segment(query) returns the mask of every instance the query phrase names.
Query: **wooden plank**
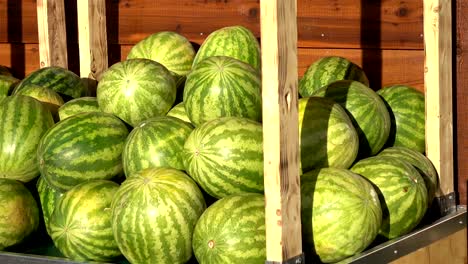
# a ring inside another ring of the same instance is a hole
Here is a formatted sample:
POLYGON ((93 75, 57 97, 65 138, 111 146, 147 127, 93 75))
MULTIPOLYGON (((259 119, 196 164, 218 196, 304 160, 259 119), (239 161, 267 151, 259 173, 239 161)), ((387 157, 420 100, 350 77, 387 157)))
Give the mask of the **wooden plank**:
POLYGON ((302 254, 300 203, 299 152, 297 70, 297 44, 296 1, 268 0, 260 0, 261 10, 261 39, 268 44, 262 48, 262 76, 270 76, 262 80, 263 120, 263 133, 264 147, 264 167, 266 239, 267 260, 281 263, 302 254))
POLYGON ((66 68, 68 67, 67 53, 67 43, 66 36, 65 17, 64 0, 37 0, 37 15, 39 47, 40 67, 54 66, 58 66, 66 68))
POLYGON ((440 183, 440 187, 437 196, 439 197, 452 193, 454 189, 453 146, 452 77, 452 72, 451 9, 451 0, 424 0, 424 27, 425 49, 425 73, 426 109, 426 154, 434 165, 439 175, 440 183))

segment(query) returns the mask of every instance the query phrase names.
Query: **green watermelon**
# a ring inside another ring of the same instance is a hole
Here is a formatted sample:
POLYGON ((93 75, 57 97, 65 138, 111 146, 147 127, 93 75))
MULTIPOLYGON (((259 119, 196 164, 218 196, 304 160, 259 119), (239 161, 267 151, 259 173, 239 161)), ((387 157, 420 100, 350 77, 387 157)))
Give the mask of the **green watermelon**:
POLYGON ((0 178, 0 202, 2 209, 0 213, 0 250, 20 243, 26 239, 30 235, 37 230, 39 223, 39 209, 35 200, 30 191, 21 183, 16 180, 0 178))
POLYGON ((13 76, 9 68, 3 65, 0 65, 0 76, 13 76))
POLYGON ((301 168, 302 172, 304 173, 313 169, 325 167, 349 168, 355 160, 357 156, 359 147, 359 137, 348 115, 342 107, 331 99, 320 97, 308 97, 299 99, 298 107, 299 123, 299 134, 300 146, 301 168))
POLYGON ((359 136, 359 156, 362 157, 372 156, 378 153, 387 141, 390 131, 391 122, 389 113, 384 103, 377 93, 365 85, 358 81, 346 80, 340 80, 327 85, 314 92, 313 96, 321 96, 330 98, 341 105, 348 113, 359 136))
POLYGON ((46 133, 42 138, 38 147, 37 156, 41 174, 52 187, 61 191, 65 191, 82 182, 98 179, 110 179, 115 177, 123 172, 121 156, 128 132, 127 128, 121 120, 110 114, 99 112, 92 112, 78 114, 63 120, 59 122, 46 133))
POLYGON ((191 43, 183 36, 175 32, 167 31, 162 31, 148 36, 134 45, 127 56, 127 59, 143 58, 156 61, 165 66, 174 76, 178 80, 182 78, 190 72, 195 55, 195 51, 191 43))
POLYGON ((206 209, 200 218, 195 227, 192 244, 195 256, 199 263, 212 264, 249 264, 264 263, 266 256, 265 198, 262 194, 248 193, 244 193, 226 197, 219 200, 206 209))
POLYGON ((28 86, 16 93, 19 94, 29 96, 34 98, 38 100, 44 104, 51 112, 54 117, 54 119, 58 120, 58 108, 64 104, 62 97, 56 92, 52 89, 41 86, 33 85, 33 84, 28 86))
POLYGON ((427 157, 420 153, 414 150, 408 148, 402 147, 388 147, 378 154, 378 156, 389 156, 397 158, 406 161, 415 167, 419 171, 425 182, 428 194, 428 208, 430 207, 435 196, 435 194, 439 187, 438 177, 437 172, 432 163, 427 157))
POLYGON ((126 140, 122 155, 124 173, 128 177, 134 173, 149 167, 169 167, 180 170, 184 170, 182 158, 182 153, 184 149, 184 145, 186 140, 194 128, 182 120, 172 117, 163 116, 152 118, 142 122, 131 131, 126 140))
POLYGON ((419 172, 409 163, 403 160, 392 157, 384 156, 377 156, 359 160, 350 170, 361 175, 369 180, 378 191, 383 214, 383 219, 379 234, 389 239, 395 238, 403 235, 413 230, 419 223, 423 217, 426 211, 428 202, 427 191, 424 181, 419 172))
POLYGON ((385 87, 377 91, 377 92, 385 102, 390 114, 391 120, 391 128, 389 137, 386 146, 400 146, 412 149, 421 153, 425 153, 425 94, 412 87, 404 85, 395 85, 393 86, 385 87))
POLYGON ((20 80, 12 76, 5 75, 1 75, 0 73, 0 99, 9 95, 10 95, 15 86, 20 82, 20 80))
POLYGON ((39 195, 39 198, 42 211, 42 214, 47 233, 50 235, 49 220, 60 198, 62 197, 63 193, 51 187, 41 175, 38 180, 36 184, 37 191, 39 195))
POLYGON ((0 178, 8 178, 18 180, 23 182, 27 182, 35 178, 39 175, 39 166, 35 155, 41 138, 54 123, 52 116, 49 110, 37 100, 27 96, 19 95, 15 95, 4 98, 0 100, 0 115, 1 119, 0 126, 0 178))
POLYGON ((185 263, 192 257, 192 236, 195 225, 206 207, 203 195, 196 183, 183 172, 170 168, 163 168, 149 168, 136 173, 124 181, 118 190, 112 202, 112 225, 114 236, 123 255, 132 263, 144 264, 149 263, 185 263))
POLYGON ((236 59, 228 57, 218 56, 216 57, 210 57, 198 63, 187 77, 183 97, 186 113, 193 124, 197 126, 207 121, 221 117, 231 116, 244 117, 257 121, 261 120, 262 107, 261 100, 261 80, 260 73, 249 65, 236 59))
POLYGON ((178 118, 190 124, 191 124, 190 120, 185 110, 185 106, 183 102, 182 102, 172 107, 166 115, 178 118))
POLYGON ((34 85, 49 88, 60 94, 73 98, 77 98, 83 96, 87 94, 87 88, 83 82, 82 82, 80 77, 71 71, 60 67, 54 66, 50 66, 39 69, 31 73, 18 84, 13 91, 13 95, 17 93, 29 86, 34 85))
POLYGON ((250 30, 242 26, 237 25, 235 26, 230 26, 219 29, 209 34, 202 44, 197 52, 193 62, 193 66, 197 65, 200 62, 209 57, 216 56, 225 56, 237 59, 251 65, 255 70, 260 71, 261 69, 261 63, 260 46, 256 38, 250 30))
POLYGON ((176 85, 174 80, 170 73, 164 66, 157 62, 147 59, 131 59, 114 64, 103 73, 97 87, 97 98, 99 107, 103 112, 112 113, 130 125, 135 126, 146 119, 157 116, 162 116, 166 114, 175 102, 176 94, 176 85))
POLYGON ((73 115, 81 113, 90 112, 98 112, 100 111, 96 97, 81 97, 69 101, 62 105, 58 110, 59 119, 62 120, 73 115))
POLYGON ((87 261, 110 261, 121 255, 120 251, 114 238, 112 228, 111 203, 114 196, 119 188, 119 184, 106 180, 97 180, 79 184, 68 191, 59 199, 54 211, 50 218, 49 226, 50 228, 50 235, 56 247, 67 257, 74 260, 87 261))
POLYGON ((358 175, 346 169, 328 168, 323 168, 310 171, 301 176, 301 214, 304 252, 315 252, 323 263, 330 263, 339 261, 362 251, 370 245, 377 236, 382 220, 382 211, 377 192, 370 183, 358 175))
POLYGON ((216 198, 221 198, 226 196, 245 192, 262 193, 264 188, 263 177, 263 136, 261 124, 246 118, 230 117, 225 117, 210 121, 196 128, 189 136, 185 143, 183 154, 183 159, 186 171, 207 193, 216 198))
POLYGON ((345 58, 336 56, 328 56, 321 58, 310 65, 304 74, 302 79, 300 81, 298 87, 299 92, 302 97, 307 97, 313 95, 315 91, 337 80, 353 80, 358 81, 369 87, 369 82, 367 77, 363 70, 357 65, 351 61, 345 58))

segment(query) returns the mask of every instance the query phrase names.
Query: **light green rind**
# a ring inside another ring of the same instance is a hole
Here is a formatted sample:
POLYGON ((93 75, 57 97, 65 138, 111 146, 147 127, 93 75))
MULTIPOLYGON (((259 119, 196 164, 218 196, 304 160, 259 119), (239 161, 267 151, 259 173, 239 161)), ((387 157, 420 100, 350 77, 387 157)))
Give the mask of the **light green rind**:
POLYGON ((38 180, 36 186, 40 201, 42 212, 42 214, 47 233, 50 235, 51 234, 49 226, 49 221, 52 214, 57 204, 63 193, 51 187, 41 175, 38 180))
POLYGON ((121 174, 123 171, 121 156, 128 131, 124 123, 116 117, 110 114, 99 112, 92 112, 78 114, 63 120, 59 122, 53 127, 43 136, 39 145, 37 155, 41 174, 52 187, 62 191, 65 191, 82 182, 99 179, 111 179, 121 174))
POLYGON ((99 108, 98 104, 97 99, 96 97, 81 97, 69 101, 62 105, 58 110, 59 119, 62 120, 73 115, 75 115, 81 113, 101 111, 99 108))
POLYGON ((192 243, 195 255, 199 263, 210 264, 249 264, 264 263, 266 257, 265 200, 262 194, 243 193, 226 197, 219 200, 206 209, 200 218, 195 228, 192 243))
POLYGON ((425 153, 425 97, 423 93, 409 86, 401 85, 393 85, 395 86, 385 87, 376 92, 382 97, 386 104, 392 121, 389 139, 386 144, 386 146, 400 146, 412 149, 421 153, 425 153))
POLYGON ((216 56, 225 56, 237 59, 251 65, 255 70, 260 71, 261 69, 261 65, 260 46, 256 38, 250 30, 242 26, 234 26, 224 27, 209 34, 208 36, 202 44, 197 52, 193 62, 193 68, 200 62, 209 57, 216 56))
POLYGON ((27 182, 33 179, 39 175, 39 168, 36 153, 40 140, 49 128, 53 126, 54 122, 50 111, 36 99, 27 96, 19 95, 15 95, 4 98, 0 101, 0 115, 1 119, 0 126, 0 178, 7 178, 27 182))
POLYGON ((193 129, 193 127, 185 122, 174 117, 169 117, 165 116, 152 118, 142 122, 131 131, 126 140, 122 155, 124 172, 127 177, 143 169, 151 167, 169 167, 180 170, 184 170, 182 155, 186 139, 188 138, 193 129))
POLYGON ((132 263, 144 264, 163 263, 174 264, 185 263, 192 257, 192 236, 195 225, 202 213, 207 208, 202 194, 196 183, 183 172, 169 168, 149 168, 133 175, 124 181, 114 197, 112 204, 112 226, 115 238, 120 249, 124 256, 132 263))
POLYGON ((114 238, 111 222, 111 203, 114 196, 119 188, 119 184, 106 180, 96 180, 77 185, 68 191, 60 198, 54 211, 50 219, 50 235, 56 247, 67 257, 73 260, 86 261, 110 261, 121 255, 120 251, 114 238))
POLYGON ((183 102, 180 103, 172 107, 167 114, 167 116, 170 116, 178 118, 190 124, 191 124, 191 122, 185 110, 185 107, 183 102))
POLYGON ((261 96, 261 82, 260 73, 249 65, 236 59, 228 57, 219 56, 217 57, 210 57, 198 63, 187 77, 183 98, 185 109, 188 117, 196 127, 206 122, 217 118, 229 116, 244 117, 257 121, 261 120, 262 109, 261 96))
POLYGON ((262 124, 245 118, 231 117, 224 117, 205 123, 199 127, 195 128, 186 141, 184 146, 183 157, 185 168, 189 175, 209 194, 214 197, 219 198, 225 197, 229 195, 247 192, 259 193, 263 193, 264 188, 263 177, 263 141, 262 124))
POLYGON ((64 104, 64 101, 60 95, 52 89, 45 87, 31 84, 18 92, 16 94, 26 95, 34 98, 38 100, 44 104, 51 112, 54 117, 58 120, 58 108, 64 104))
POLYGON ((140 122, 152 117, 165 115, 175 102, 176 96, 176 85, 174 79, 166 68, 160 63, 147 59, 130 59, 115 64, 106 70, 102 75, 97 87, 97 98, 100 109, 104 112, 114 114, 132 126, 136 126, 140 122))
POLYGON ((20 80, 12 76, 6 75, 1 75, 0 73, 0 99, 6 97, 11 93, 14 88, 20 81, 20 80))
POLYGON ((304 173, 313 169, 325 167, 349 168, 355 160, 357 156, 359 147, 359 137, 349 117, 343 108, 339 104, 328 98, 318 97, 309 97, 299 99, 299 106, 298 110, 299 120, 299 133, 301 161, 301 170, 304 173))
POLYGON ((358 175, 346 169, 328 168, 321 168, 301 175, 301 213, 303 238, 305 254, 315 252, 323 263, 330 263, 339 261, 362 251, 370 245, 377 235, 382 221, 382 212, 377 192, 370 183, 358 175))
POLYGON ((378 193, 383 213, 383 219, 379 234, 389 239, 395 238, 403 235, 413 230, 419 223, 423 217, 426 211, 428 202, 427 191, 423 178, 417 170, 410 164, 403 160, 386 156, 375 156, 358 161, 350 170, 365 177, 374 185, 378 193))

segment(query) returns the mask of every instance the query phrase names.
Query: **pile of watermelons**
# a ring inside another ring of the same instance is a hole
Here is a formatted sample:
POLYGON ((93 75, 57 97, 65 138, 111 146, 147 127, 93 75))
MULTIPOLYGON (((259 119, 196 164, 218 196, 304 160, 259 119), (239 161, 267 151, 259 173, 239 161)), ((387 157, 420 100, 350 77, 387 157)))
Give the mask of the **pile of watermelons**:
MULTIPOLYGON (((239 25, 213 31, 197 51, 185 37, 173 32, 159 32, 147 37, 134 46, 125 60, 111 66, 100 78, 94 96, 75 73, 56 67, 41 68, 19 81, 1 67, 0 85, 0 249, 8 250, 34 236, 43 226, 60 253, 73 260, 98 261, 128 261, 132 263, 185 263, 189 261, 203 263, 264 263, 266 256, 263 156, 263 143, 261 80, 270 76, 261 76, 260 44, 249 30, 239 25)), ((430 206, 438 187, 436 170, 424 155, 425 143, 424 93, 405 85, 378 88, 369 86, 368 78, 360 67, 345 58, 330 56, 313 62, 299 82, 299 126, 303 247, 307 259, 329 263, 340 261, 366 249, 374 242, 398 237, 411 231, 418 225, 430 206)))

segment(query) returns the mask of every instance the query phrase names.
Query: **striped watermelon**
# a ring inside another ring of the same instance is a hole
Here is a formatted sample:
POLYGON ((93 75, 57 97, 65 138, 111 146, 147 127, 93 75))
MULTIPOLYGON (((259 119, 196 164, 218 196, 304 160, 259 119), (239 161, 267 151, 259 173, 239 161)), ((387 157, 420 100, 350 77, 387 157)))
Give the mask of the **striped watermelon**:
POLYGON ((369 82, 367 77, 363 70, 357 65, 351 61, 345 58, 336 56, 326 56, 328 57, 323 57, 311 64, 306 71, 299 83, 298 88, 299 92, 302 97, 307 97, 313 95, 315 91, 337 80, 353 80, 361 82, 365 85, 369 87, 369 82))
POLYGON ((192 131, 193 127, 180 119, 173 117, 162 116, 149 119, 141 123, 131 131, 126 140, 122 155, 124 172, 127 177, 143 169, 150 167, 169 167, 180 170, 184 170, 182 158, 182 154, 184 147, 184 143, 192 131))
POLYGON ((228 57, 219 56, 217 57, 210 57, 198 63, 187 77, 183 98, 187 115, 193 124, 197 126, 207 121, 221 117, 230 116, 245 117, 257 121, 261 120, 262 105, 261 102, 261 82, 260 73, 249 65, 236 59, 228 57))
POLYGON ((263 181, 263 142, 262 125, 254 121, 245 118, 231 117, 224 117, 205 123, 199 127, 195 128, 186 141, 184 146, 183 157, 185 168, 189 175, 210 195, 217 198, 221 198, 229 195, 247 192, 262 193, 264 188, 263 181))
POLYGON ((0 178, 0 202, 1 206, 0 217, 0 250, 20 243, 26 239, 30 235, 37 230, 39 223, 39 210, 36 202, 30 191, 21 183, 15 180, 0 178))
POLYGON ((0 75, 0 99, 9 95, 10 95, 15 86, 19 83, 20 80, 12 76, 2 75, 0 75))
POLYGON ((360 82, 349 80, 340 80, 329 84, 321 88, 314 93, 314 96, 321 96, 330 98, 341 105, 348 113, 359 136, 359 156, 362 157, 372 156, 378 153, 387 141, 390 131, 391 122, 389 113, 383 101, 376 92, 360 82))
POLYGON ((219 200, 206 209, 200 218, 195 227, 192 244, 195 255, 199 263, 210 264, 249 264, 262 263, 266 260, 265 213, 265 199, 262 194, 246 193, 226 197, 219 200))
POLYGON ((62 97, 56 92, 52 89, 41 86, 31 84, 15 94, 19 94, 29 96, 34 98, 38 100, 44 104, 51 112, 55 120, 58 120, 58 108, 64 104, 62 97))
POLYGON ((50 235, 56 247, 67 257, 74 260, 87 261, 110 261, 121 255, 120 251, 114 238, 111 222, 111 203, 114 196, 119 188, 119 184, 105 180, 96 180, 79 184, 68 191, 60 198, 50 219, 50 235))
POLYGON ((92 112, 78 114, 63 120, 59 122, 44 135, 40 142, 37 154, 41 173, 45 179, 52 187, 62 191, 65 191, 82 182, 98 179, 110 179, 115 177, 123 172, 121 156, 128 131, 124 123, 116 117, 110 114, 99 112, 92 112))
POLYGON ((3 98, 0 102, 0 115, 1 119, 0 126, 0 178, 8 178, 26 182, 30 181, 39 175, 39 168, 36 156, 36 152, 41 138, 49 128, 53 126, 54 122, 50 111, 37 100, 28 96, 18 95, 3 98))
POLYGON ((299 117, 299 121, 301 168, 303 173, 316 168, 328 167, 347 168, 351 166, 357 156, 359 147, 359 140, 358 135, 349 117, 343 108, 339 104, 328 98, 318 97, 308 97, 299 99, 298 113, 299 117))
POLYGON ((182 102, 172 107, 166 115, 178 118, 190 124, 191 124, 190 120, 185 110, 185 104, 182 102))
POLYGON ((242 26, 237 25, 235 26, 224 27, 209 34, 202 44, 197 52, 193 62, 193 66, 197 65, 200 62, 209 57, 216 56, 225 56, 234 58, 249 64, 259 72, 261 69, 261 65, 260 46, 256 38, 250 30, 242 26))
POLYGON ((383 215, 383 219, 379 234, 389 239, 395 238, 403 235, 409 232, 416 227, 423 217, 426 211, 428 202, 427 192, 424 181, 418 171, 409 163, 403 160, 392 157, 384 156, 375 156, 358 161, 350 170, 365 177, 373 184, 379 194, 383 215))
POLYGON ((49 226, 49 221, 56 206, 59 200, 63 196, 63 192, 57 190, 51 187, 44 178, 44 177, 40 176, 37 182, 36 186, 39 197, 42 213, 43 218, 47 233, 50 235, 51 234, 49 226))
POLYGON ((131 263, 143 264, 148 263, 185 263, 192 257, 192 235, 196 223, 206 207, 201 191, 195 182, 183 172, 170 168, 148 168, 137 173, 126 179, 118 190, 112 202, 112 226, 115 238, 122 253, 131 263))
POLYGON ((301 209, 302 229, 305 253, 314 252, 320 258, 321 262, 326 263, 336 262, 360 252, 367 248, 377 236, 382 220, 382 212, 377 192, 370 183, 358 175, 346 169, 328 168, 321 168, 301 175, 301 209))
POLYGON ((134 45, 127 56, 127 59, 143 58, 156 61, 165 66, 174 76, 178 81, 182 77, 188 74, 191 69, 194 57, 195 57, 195 51, 191 43, 183 36, 175 32, 167 31, 162 31, 148 36, 134 45))
POLYGON ((70 116, 81 113, 89 112, 93 112, 100 111, 96 97, 81 97, 69 101, 64 104, 58 109, 58 113, 60 120, 62 120, 70 116))
POLYGON ((82 82, 80 77, 71 71, 60 67, 52 66, 50 67, 45 67, 37 70, 31 73, 18 84, 14 89, 13 94, 15 94, 19 92, 23 89, 31 85, 43 86, 44 87, 49 88, 60 94, 73 98, 77 98, 83 96, 87 94, 87 88, 83 82, 82 82))
POLYGON ((406 161, 411 164, 419 171, 425 182, 428 194, 428 208, 430 207, 435 196, 435 194, 438 189, 439 185, 437 172, 434 167, 431 161, 427 157, 420 153, 414 150, 408 148, 402 147, 388 147, 383 150, 378 156, 389 156, 397 158, 406 161))
POLYGON ((377 92, 384 100, 390 113, 392 123, 389 138, 387 142, 387 146, 400 146, 409 148, 417 151, 421 153, 425 153, 425 97, 423 93, 409 86, 403 85, 393 85, 395 86, 385 87, 377 91, 377 92))
POLYGON ((175 82, 169 71, 165 67, 159 63, 148 59, 131 59, 114 64, 103 73, 97 87, 97 98, 99 106, 103 112, 114 114, 132 126, 134 126, 148 118, 165 115, 172 106, 175 101, 176 95, 176 89, 175 82))

